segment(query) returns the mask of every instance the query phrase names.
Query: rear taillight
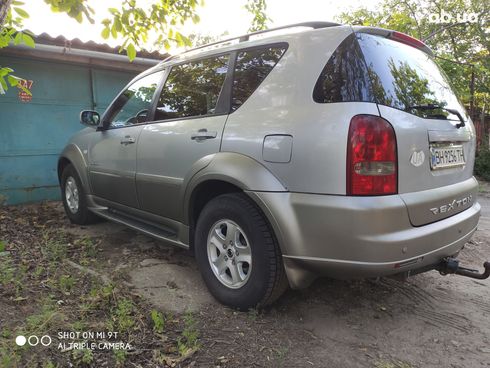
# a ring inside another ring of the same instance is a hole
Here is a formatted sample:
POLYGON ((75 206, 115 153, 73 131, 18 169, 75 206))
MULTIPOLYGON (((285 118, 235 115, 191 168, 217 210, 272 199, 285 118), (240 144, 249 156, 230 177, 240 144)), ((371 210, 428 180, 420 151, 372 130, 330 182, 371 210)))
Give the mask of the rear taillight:
POLYGON ((347 155, 347 195, 388 195, 397 193, 397 167, 396 138, 393 128, 388 121, 376 116, 370 115, 357 115, 352 118, 349 129, 347 155))

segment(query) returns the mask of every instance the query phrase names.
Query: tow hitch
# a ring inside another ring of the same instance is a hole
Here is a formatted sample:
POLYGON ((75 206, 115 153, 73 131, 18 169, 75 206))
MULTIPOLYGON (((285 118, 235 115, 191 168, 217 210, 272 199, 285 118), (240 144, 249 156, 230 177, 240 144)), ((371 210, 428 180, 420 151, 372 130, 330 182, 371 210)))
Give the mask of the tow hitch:
POLYGON ((465 268, 459 266, 459 260, 450 257, 444 259, 437 268, 441 275, 456 274, 476 279, 486 279, 490 277, 490 262, 485 262, 483 266, 485 270, 482 274, 477 270, 465 268))

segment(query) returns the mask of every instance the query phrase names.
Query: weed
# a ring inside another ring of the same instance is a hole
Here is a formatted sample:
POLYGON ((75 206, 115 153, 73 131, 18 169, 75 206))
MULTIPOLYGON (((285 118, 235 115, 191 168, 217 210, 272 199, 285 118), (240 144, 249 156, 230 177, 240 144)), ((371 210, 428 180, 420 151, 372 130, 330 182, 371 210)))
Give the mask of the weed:
POLYGON ((104 309, 108 307, 112 304, 112 299, 114 291, 114 284, 104 285, 98 284, 93 286, 90 291, 87 298, 86 298, 88 309, 96 308, 99 309, 104 309))
POLYGON ((4 241, 0 240, 0 253, 4 252, 6 249, 6 243, 4 241))
POLYGON ((126 360, 127 356, 127 350, 117 349, 113 351, 117 367, 118 366, 123 366, 126 360))
POLYGON ((163 333, 165 322, 165 320, 162 313, 157 311, 153 309, 151 312, 151 318, 153 322, 153 327, 154 331, 160 334, 163 333))
POLYGON ((58 366, 56 365, 49 360, 49 361, 44 362, 42 367, 45 368, 55 368, 58 366))
POLYGON ((75 280, 72 276, 68 275, 61 275, 58 282, 59 284, 60 290, 66 293, 70 292, 75 284, 75 280))
POLYGON ((82 239, 78 239, 73 243, 76 245, 81 247, 82 253, 82 257, 85 258, 94 258, 97 256, 98 250, 98 245, 96 242, 89 238, 80 238, 82 239))
POLYGON ((6 368, 17 367, 19 363, 19 356, 4 348, 0 347, 0 366, 6 368))
POLYGON ((75 364, 77 366, 88 364, 92 363, 94 358, 92 350, 88 349, 75 349, 77 350, 73 350, 72 357, 75 364))
POLYGON ((255 321, 259 315, 259 311, 255 308, 250 308, 248 312, 248 318, 253 321, 255 321))
POLYGON ((45 258, 50 261, 54 262, 58 262, 65 258, 67 253, 67 249, 65 244, 59 239, 51 238, 49 234, 45 233, 43 236, 43 240, 41 248, 42 253, 45 258))
POLYGON ((4 287, 6 287, 13 282, 14 278, 14 274, 15 268, 12 263, 10 256, 8 256, 0 258, 0 284, 4 287))
POLYGON ((86 323, 83 321, 80 320, 73 322, 71 325, 72 330, 75 331, 84 331, 86 326, 86 323))
POLYGON ((289 350, 287 347, 281 347, 277 349, 274 349, 277 355, 277 360, 279 364, 279 366, 282 366, 289 350))
POLYGON ((39 313, 31 315, 26 318, 26 330, 33 334, 37 332, 44 332, 55 323, 56 319, 63 316, 58 312, 54 303, 50 298, 48 298, 40 302, 40 307, 41 311, 39 313))
POLYGON ((134 318, 132 317, 134 306, 131 300, 126 298, 123 298, 118 302, 116 307, 113 311, 112 316, 112 320, 117 328, 119 332, 126 332, 134 326, 135 322, 134 318))
POLYGON ((189 312, 184 315, 184 328, 182 332, 182 336, 178 338, 177 343, 177 347, 180 355, 183 356, 187 354, 190 350, 199 348, 199 344, 198 340, 199 336, 199 332, 196 326, 196 322, 192 313, 189 312))
POLYGON ((46 272, 46 268, 41 265, 37 265, 35 269, 34 270, 33 275, 36 277, 34 278, 38 278, 46 272))

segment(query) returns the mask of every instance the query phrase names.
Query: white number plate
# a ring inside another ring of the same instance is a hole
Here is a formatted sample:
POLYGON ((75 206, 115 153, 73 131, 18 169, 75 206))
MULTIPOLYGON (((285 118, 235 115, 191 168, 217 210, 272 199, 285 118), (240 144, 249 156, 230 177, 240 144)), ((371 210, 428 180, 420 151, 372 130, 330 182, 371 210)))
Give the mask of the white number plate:
POLYGON ((443 146, 431 146, 430 150, 431 152, 431 169, 435 170, 447 168, 451 168, 465 165, 465 159, 463 147, 462 145, 447 145, 443 146))

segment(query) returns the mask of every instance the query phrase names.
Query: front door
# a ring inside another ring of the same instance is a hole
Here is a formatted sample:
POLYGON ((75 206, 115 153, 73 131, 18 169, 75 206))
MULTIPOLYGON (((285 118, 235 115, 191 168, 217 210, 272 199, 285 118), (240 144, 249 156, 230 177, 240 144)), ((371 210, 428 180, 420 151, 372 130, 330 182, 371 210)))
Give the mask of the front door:
POLYGON ((89 175, 93 194, 103 199, 138 209, 135 181, 137 144, 144 124, 152 119, 152 101, 159 83, 163 76, 163 72, 161 71, 146 76, 137 80, 118 96, 104 117, 105 130, 99 131, 89 147, 89 175))
POLYGON ((230 99, 222 91, 228 71, 229 55, 221 55, 174 66, 170 71, 159 98, 155 113, 155 122, 145 126, 140 136, 137 155, 137 173, 136 177, 138 197, 141 209, 170 219, 181 220, 183 210, 181 192, 184 177, 198 160, 207 155, 219 152, 222 133, 227 117, 228 108, 222 102, 230 99))

